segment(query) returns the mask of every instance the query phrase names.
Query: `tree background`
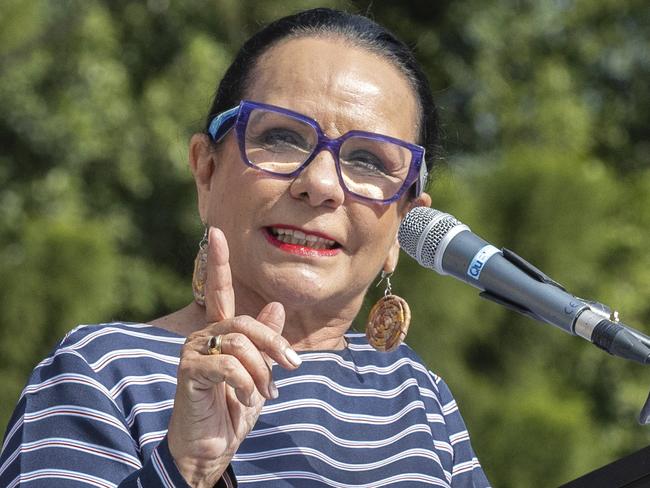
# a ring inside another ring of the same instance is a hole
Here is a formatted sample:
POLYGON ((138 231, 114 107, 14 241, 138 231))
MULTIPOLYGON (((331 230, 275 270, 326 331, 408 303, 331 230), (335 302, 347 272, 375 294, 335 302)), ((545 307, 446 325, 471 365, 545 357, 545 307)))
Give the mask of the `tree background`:
MULTIPOLYGON (((201 229, 185 150, 190 134, 200 130, 217 82, 239 45, 260 25, 301 8, 327 5, 368 13, 412 45, 429 75, 444 124, 445 166, 430 189, 435 207, 451 212, 491 242, 513 249, 579 295, 599 300, 621 310, 624 322, 650 330, 650 14, 646 0, 460 0, 422 1, 184 0, 4 0, 0 5, 0 424, 5 425, 31 369, 75 324, 115 320, 145 321, 185 304, 191 298, 190 275, 201 229)), ((421 269, 404 255, 393 288, 409 300, 415 316, 408 341, 453 388, 472 435, 474 446, 494 487, 552 487, 649 444, 650 431, 634 420, 650 389, 650 371, 612 357, 585 342, 479 299, 470 287, 421 269)))

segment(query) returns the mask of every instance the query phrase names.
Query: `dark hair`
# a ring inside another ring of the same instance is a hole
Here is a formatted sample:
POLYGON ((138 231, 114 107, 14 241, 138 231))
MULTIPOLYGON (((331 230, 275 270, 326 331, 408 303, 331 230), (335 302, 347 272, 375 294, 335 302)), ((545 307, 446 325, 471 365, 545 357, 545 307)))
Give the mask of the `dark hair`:
POLYGON ((261 55, 280 41, 293 38, 334 36, 382 56, 392 62, 405 76, 413 88, 419 107, 419 131, 417 143, 425 147, 427 168, 431 171, 439 153, 439 124, 437 112, 427 78, 410 49, 386 29, 367 17, 327 8, 315 8, 281 18, 269 24, 246 41, 225 74, 219 85, 206 122, 206 132, 212 117, 237 105, 241 100, 250 80, 250 75, 261 55))

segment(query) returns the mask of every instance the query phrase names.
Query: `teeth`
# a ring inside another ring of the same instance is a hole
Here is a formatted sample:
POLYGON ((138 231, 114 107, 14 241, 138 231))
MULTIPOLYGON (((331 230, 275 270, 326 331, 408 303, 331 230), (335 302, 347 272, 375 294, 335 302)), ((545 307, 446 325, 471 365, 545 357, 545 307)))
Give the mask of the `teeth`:
POLYGON ((326 239, 310 234, 305 234, 304 232, 297 230, 282 228, 271 228, 272 234, 279 240, 286 243, 303 246, 307 246, 316 249, 331 249, 336 243, 332 240, 326 239))

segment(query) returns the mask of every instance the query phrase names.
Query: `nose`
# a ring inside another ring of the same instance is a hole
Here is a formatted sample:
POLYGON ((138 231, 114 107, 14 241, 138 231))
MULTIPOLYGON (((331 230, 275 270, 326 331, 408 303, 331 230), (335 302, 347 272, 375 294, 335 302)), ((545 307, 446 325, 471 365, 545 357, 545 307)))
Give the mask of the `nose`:
POLYGON ((303 200, 313 207, 317 207, 323 205, 333 208, 340 206, 345 201, 345 194, 338 178, 334 157, 328 150, 325 149, 320 151, 308 165, 294 180, 291 185, 290 190, 291 195, 295 198, 303 200))

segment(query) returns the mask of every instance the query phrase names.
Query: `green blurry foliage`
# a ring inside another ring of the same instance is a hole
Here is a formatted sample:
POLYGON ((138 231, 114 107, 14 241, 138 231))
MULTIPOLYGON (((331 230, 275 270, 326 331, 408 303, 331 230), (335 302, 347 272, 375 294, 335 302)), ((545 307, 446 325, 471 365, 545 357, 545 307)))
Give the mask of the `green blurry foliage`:
MULTIPOLYGON (((145 321, 188 303, 192 262, 201 230, 186 153, 190 134, 201 129, 216 84, 238 46, 263 23, 298 9, 326 5, 367 12, 413 45, 429 76, 443 119, 445 164, 431 187, 433 206, 451 212, 491 242, 513 249, 579 295, 603 301, 621 310, 625 322, 650 329, 650 68, 650 11, 645 0, 556 0, 544 2, 506 0, 410 1, 245 1, 8 0, 0 3, 0 389, 0 423, 5 425, 30 370, 69 329, 80 323, 115 320, 145 321)), ((648 444, 650 433, 633 421, 650 387, 650 377, 643 367, 622 362, 580 340, 480 299, 470 287, 422 269, 403 255, 393 288, 410 301, 414 316, 409 342, 451 386, 471 431, 474 447, 495 487, 552 487, 648 444)), ((382 291, 373 287, 368 303, 382 291)))

